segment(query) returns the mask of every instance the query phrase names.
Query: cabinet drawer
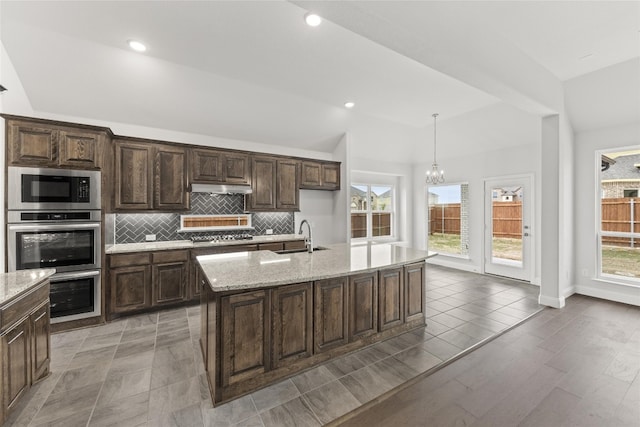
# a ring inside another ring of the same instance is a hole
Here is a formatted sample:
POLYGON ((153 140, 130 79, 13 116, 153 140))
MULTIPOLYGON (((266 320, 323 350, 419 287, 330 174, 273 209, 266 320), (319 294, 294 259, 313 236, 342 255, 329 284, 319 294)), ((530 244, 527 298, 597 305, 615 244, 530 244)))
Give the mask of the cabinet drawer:
POLYGON ((137 265, 143 265, 150 264, 150 253, 144 252, 145 253, 122 254, 114 255, 110 255, 110 259, 109 264, 111 268, 122 267, 137 265))
POLYGON ((284 249, 284 246, 282 242, 275 242, 271 243, 260 243, 258 246, 259 250, 280 251, 284 249))
POLYGON ((188 259, 188 251, 184 250, 179 251, 170 251, 154 252, 152 255, 153 264, 160 263, 174 262, 187 261, 188 259))
POLYGON ((300 249, 304 249, 306 248, 306 244, 304 240, 295 240, 297 241, 292 241, 284 242, 284 249, 287 250, 300 249))
POLYGON ((4 332, 21 318, 31 311, 35 307, 36 307, 49 299, 49 286, 47 281, 46 283, 29 293, 10 303, 0 310, 0 332, 4 332))

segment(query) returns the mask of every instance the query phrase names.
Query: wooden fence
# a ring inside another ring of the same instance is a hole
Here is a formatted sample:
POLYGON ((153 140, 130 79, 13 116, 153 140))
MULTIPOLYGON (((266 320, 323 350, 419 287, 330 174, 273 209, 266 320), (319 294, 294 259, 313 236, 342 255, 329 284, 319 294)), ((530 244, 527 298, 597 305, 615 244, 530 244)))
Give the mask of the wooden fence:
MULTIPOLYGON (((522 202, 493 202, 493 233, 494 237, 503 237, 520 239, 522 236, 522 202)), ((460 234, 460 220, 461 214, 460 207, 460 203, 453 203, 449 204, 438 204, 430 206, 429 216, 430 220, 429 229, 429 233, 460 234)))
MULTIPOLYGON (((631 232, 640 233, 640 198, 611 198, 602 200, 601 210, 602 226, 602 231, 623 232, 631 232)), ((635 247, 640 245, 640 242, 636 239, 618 237, 602 236, 602 243, 617 246, 635 247)))
MULTIPOLYGON (((624 232, 631 232, 640 233, 640 198, 630 198, 618 198, 602 199, 602 205, 601 214, 603 231, 624 232)), ((505 237, 521 239, 522 230, 522 202, 493 202, 493 223, 494 237, 505 237)), ((429 233, 460 234, 460 203, 438 204, 430 206, 429 215, 429 233)), ((640 246, 639 239, 606 236, 602 238, 603 243, 617 246, 636 247, 640 246)))

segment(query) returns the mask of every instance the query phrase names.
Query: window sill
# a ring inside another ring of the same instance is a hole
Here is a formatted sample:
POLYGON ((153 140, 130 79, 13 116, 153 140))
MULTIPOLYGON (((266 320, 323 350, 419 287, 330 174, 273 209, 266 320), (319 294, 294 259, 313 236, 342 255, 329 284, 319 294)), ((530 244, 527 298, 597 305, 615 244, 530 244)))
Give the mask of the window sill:
POLYGON ((640 288, 640 281, 627 281, 616 276, 599 276, 591 278, 593 281, 622 286, 634 288, 640 288))

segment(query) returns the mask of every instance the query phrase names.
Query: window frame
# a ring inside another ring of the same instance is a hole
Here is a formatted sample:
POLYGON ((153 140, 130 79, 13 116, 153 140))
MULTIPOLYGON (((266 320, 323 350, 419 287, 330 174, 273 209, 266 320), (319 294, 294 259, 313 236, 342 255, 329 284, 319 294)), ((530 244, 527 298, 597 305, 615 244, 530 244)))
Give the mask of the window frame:
MULTIPOLYGON (((461 234, 463 229, 462 218, 462 186, 467 185, 467 208, 470 209, 469 205, 470 201, 469 187, 470 185, 468 181, 461 181, 459 182, 447 182, 440 184, 425 184, 426 210, 426 227, 425 246, 427 250, 432 251, 429 245, 429 238, 430 216, 429 189, 435 187, 456 186, 460 187, 461 210, 460 225, 461 234)), ((457 253, 437 251, 439 256, 441 255, 447 257, 463 259, 467 260, 471 259, 470 254, 470 243, 468 240, 467 244, 466 253, 457 253)), ((470 226, 468 217, 466 218, 467 224, 467 233, 470 233, 469 226, 470 226)))
POLYGON ((594 166, 596 171, 595 190, 595 219, 596 255, 596 263, 595 280, 627 286, 636 288, 640 288, 640 278, 629 277, 603 272, 603 267, 602 263, 603 259, 602 253, 603 249, 602 241, 604 237, 610 237, 633 238, 640 241, 640 230, 633 232, 626 232, 604 231, 602 228, 602 202, 604 198, 604 192, 602 188, 602 156, 614 152, 621 152, 640 149, 640 146, 627 146, 625 147, 616 147, 604 149, 599 149, 595 151, 595 162, 594 166))
MULTIPOLYGON (((366 223, 367 225, 366 236, 362 237, 350 237, 351 241, 355 242, 374 241, 395 241, 397 236, 396 225, 396 205, 397 201, 396 192, 396 185, 388 183, 371 183, 351 182, 349 191, 351 191, 351 187, 356 186, 367 187, 367 210, 351 210, 351 203, 348 204, 350 205, 349 220, 351 225, 351 214, 366 214, 366 223), (389 187, 391 190, 391 210, 386 211, 376 210, 372 210, 371 196, 372 192, 370 187, 389 187), (373 236, 373 213, 390 213, 390 230, 391 234, 387 236, 373 236)), ((351 192, 349 195, 349 199, 351 199, 351 192)), ((349 233, 352 234, 352 229, 349 233)))

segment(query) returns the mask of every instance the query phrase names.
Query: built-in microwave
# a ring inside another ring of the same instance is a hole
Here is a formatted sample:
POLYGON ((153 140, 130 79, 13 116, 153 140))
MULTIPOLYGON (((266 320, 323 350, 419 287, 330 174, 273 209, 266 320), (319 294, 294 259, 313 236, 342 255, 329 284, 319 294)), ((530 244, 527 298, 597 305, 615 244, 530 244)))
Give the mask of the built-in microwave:
POLYGON ((8 171, 8 187, 7 202, 9 210, 78 209, 97 210, 101 209, 101 184, 100 171, 71 170, 21 167, 9 166, 8 171))

